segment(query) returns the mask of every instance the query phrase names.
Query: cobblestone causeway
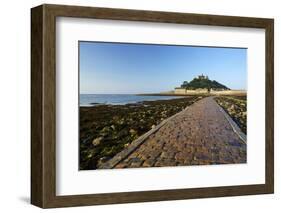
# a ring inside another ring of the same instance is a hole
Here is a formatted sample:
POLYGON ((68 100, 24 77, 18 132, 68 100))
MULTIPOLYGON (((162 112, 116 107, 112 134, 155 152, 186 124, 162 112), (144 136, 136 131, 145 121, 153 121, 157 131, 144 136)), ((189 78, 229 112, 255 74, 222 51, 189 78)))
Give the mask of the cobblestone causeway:
POLYGON ((154 167, 171 166, 220 164, 246 163, 246 145, 238 136, 234 131, 217 104, 212 97, 207 97, 195 103, 178 116, 175 117, 169 121, 156 132, 148 137, 139 147, 126 158, 119 162, 114 168, 154 167))

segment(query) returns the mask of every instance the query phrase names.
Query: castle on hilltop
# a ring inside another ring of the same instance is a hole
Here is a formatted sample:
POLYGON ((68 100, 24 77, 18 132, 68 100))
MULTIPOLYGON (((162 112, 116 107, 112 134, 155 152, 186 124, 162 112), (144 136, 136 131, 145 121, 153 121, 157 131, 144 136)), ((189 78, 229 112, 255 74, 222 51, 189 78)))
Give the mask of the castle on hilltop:
POLYGON ((202 74, 197 77, 197 78, 201 80, 205 79, 209 80, 208 76, 205 76, 202 74))
POLYGON ((213 91, 221 91, 230 90, 229 88, 222 84, 214 80, 210 80, 209 77, 202 74, 197 77, 195 77, 192 81, 188 82, 189 81, 184 81, 180 87, 176 87, 174 91, 175 94, 200 94, 209 93, 213 91))

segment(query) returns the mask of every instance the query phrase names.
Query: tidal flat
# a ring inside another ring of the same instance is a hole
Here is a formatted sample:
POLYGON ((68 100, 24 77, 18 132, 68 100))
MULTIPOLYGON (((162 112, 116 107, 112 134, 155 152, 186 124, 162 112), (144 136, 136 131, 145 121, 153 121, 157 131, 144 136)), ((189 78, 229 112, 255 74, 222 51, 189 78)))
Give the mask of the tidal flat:
POLYGON ((80 151, 79 159, 80 163, 79 168, 81 170, 87 170, 96 169, 98 165, 105 162, 110 159, 129 145, 133 141, 151 129, 154 128, 164 120, 173 115, 185 109, 186 107, 203 98, 205 96, 185 96, 187 97, 168 100, 145 101, 133 104, 119 105, 98 105, 90 107, 80 107, 79 118, 80 125, 79 144, 80 151))

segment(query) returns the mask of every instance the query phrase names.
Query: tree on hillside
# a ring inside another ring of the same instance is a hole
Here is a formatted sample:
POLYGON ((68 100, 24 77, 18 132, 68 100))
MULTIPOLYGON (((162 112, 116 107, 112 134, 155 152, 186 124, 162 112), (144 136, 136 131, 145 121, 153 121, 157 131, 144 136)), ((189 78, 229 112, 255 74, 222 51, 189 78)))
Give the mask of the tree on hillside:
POLYGON ((205 75, 202 75, 197 78, 195 78, 191 81, 189 83, 186 81, 185 80, 181 86, 181 88, 190 89, 188 90, 203 89, 208 89, 209 92, 211 89, 216 90, 229 90, 229 88, 222 84, 214 80, 210 80, 209 78, 204 76, 205 75))

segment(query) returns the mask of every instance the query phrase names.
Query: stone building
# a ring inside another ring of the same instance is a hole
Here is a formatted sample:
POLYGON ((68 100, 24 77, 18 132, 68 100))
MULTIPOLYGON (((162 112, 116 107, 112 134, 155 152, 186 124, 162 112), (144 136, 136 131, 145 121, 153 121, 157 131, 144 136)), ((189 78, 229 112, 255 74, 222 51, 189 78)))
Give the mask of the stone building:
POLYGON ((201 89, 189 90, 185 88, 177 87, 176 89, 175 87, 174 93, 177 94, 187 95, 190 94, 202 94, 210 92, 207 90, 209 89, 201 89))
POLYGON ((202 74, 198 76, 198 79, 203 80, 204 79, 209 80, 208 76, 205 76, 202 74))

